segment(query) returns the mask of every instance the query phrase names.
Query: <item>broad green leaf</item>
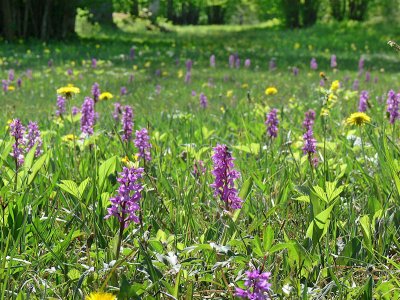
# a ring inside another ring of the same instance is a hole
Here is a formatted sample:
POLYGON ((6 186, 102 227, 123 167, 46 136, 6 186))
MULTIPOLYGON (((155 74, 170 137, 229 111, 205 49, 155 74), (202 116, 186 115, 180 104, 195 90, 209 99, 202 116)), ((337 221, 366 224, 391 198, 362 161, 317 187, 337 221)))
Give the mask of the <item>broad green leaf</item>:
POLYGON ((316 244, 326 233, 329 227, 330 219, 331 212, 335 204, 335 203, 317 215, 310 224, 307 230, 306 237, 312 239, 314 244, 316 244))
POLYGON ((117 163, 117 156, 114 156, 105 161, 101 164, 98 170, 98 185, 101 192, 103 190, 106 178, 111 174, 115 172, 117 163))
POLYGON ((263 245, 264 251, 269 251, 273 243, 274 237, 274 231, 271 225, 267 225, 269 226, 265 227, 263 235, 263 245))
POLYGON ((33 165, 31 169, 31 171, 28 178, 28 185, 30 185, 33 181, 40 170, 44 165, 48 159, 50 154, 49 153, 49 152, 39 157, 33 165))
POLYGON ((371 225, 370 220, 368 215, 364 215, 364 216, 360 218, 360 223, 364 239, 365 244, 370 251, 372 251, 371 231, 371 225))
POLYGON ((3 151, 1 155, 1 159, 4 160, 8 159, 7 158, 10 154, 12 150, 12 146, 13 142, 11 141, 7 141, 9 142, 4 143, 4 147, 3 151))
POLYGON ((74 196, 78 199, 80 199, 79 189, 77 184, 74 181, 70 180, 62 180, 61 182, 63 183, 57 185, 59 186, 59 187, 70 194, 74 196))
POLYGON ((245 152, 251 154, 258 155, 260 151, 261 147, 259 143, 252 143, 248 145, 241 145, 233 146, 233 148, 237 149, 237 150, 245 152))
POLYGON ((78 190, 80 198, 82 197, 85 190, 87 186, 90 181, 90 178, 89 177, 87 178, 83 181, 81 183, 78 188, 78 190))
POLYGON ((37 146, 37 144, 35 144, 25 157, 24 161, 23 168, 27 171, 31 168, 35 157, 35 153, 37 146))
MULTIPOLYGON (((244 183, 239 193, 239 198, 245 201, 248 195, 250 194, 253 183, 253 181, 252 177, 249 177, 244 183)), ((232 218, 233 222, 236 222, 237 219, 240 214, 241 210, 242 209, 237 209, 234 213, 232 218)))

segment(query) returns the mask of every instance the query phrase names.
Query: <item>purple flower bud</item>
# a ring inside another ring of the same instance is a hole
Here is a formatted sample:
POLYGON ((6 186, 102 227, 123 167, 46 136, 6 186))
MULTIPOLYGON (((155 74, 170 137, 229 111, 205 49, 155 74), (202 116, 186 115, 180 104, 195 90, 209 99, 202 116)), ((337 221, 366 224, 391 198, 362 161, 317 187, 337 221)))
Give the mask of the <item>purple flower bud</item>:
POLYGON ((125 141, 129 141, 132 139, 133 123, 133 111, 131 106, 127 105, 123 107, 122 114, 122 121, 123 129, 122 140, 125 141))
POLYGON ((234 55, 232 53, 229 57, 229 64, 230 68, 233 68, 234 67, 235 59, 234 55))
POLYGON ((309 156, 310 157, 312 156, 310 155, 316 153, 316 141, 313 134, 313 130, 311 129, 310 129, 306 131, 306 132, 303 136, 304 141, 304 145, 302 149, 304 154, 309 156))
POLYGON ((293 67, 292 72, 293 70, 293 75, 296 76, 299 74, 299 69, 297 67, 293 67))
POLYGON ((73 74, 73 70, 72 69, 68 69, 67 71, 67 75, 72 76, 73 74))
POLYGON ((92 135, 93 133, 93 128, 95 121, 95 115, 94 106, 95 104, 93 99, 89 97, 85 97, 85 99, 82 105, 81 112, 81 132, 87 135, 92 135))
POLYGON ((391 89, 388 93, 387 104, 387 111, 389 115, 391 125, 392 124, 394 124, 399 117, 400 116, 399 111, 400 94, 395 95, 397 94, 392 90, 391 89))
POLYGON ((369 96, 368 91, 364 90, 361 93, 359 101, 359 105, 358 110, 360 112, 366 112, 367 108, 368 108, 368 104, 369 96))
POLYGON ((161 85, 157 85, 156 88, 155 93, 156 91, 156 93, 158 96, 161 92, 161 85))
POLYGON ((77 115, 80 111, 80 109, 78 107, 74 106, 71 108, 71 112, 73 116, 77 115))
POLYGON ((140 205, 141 193, 143 189, 143 185, 139 182, 143 175, 143 168, 130 168, 124 167, 117 180, 119 187, 117 191, 117 196, 110 198, 111 206, 108 210, 108 214, 104 217, 107 219, 113 216, 117 218, 120 223, 124 228, 128 227, 131 222, 139 223, 139 218, 136 214, 137 211, 140 210, 140 205))
POLYGON ((314 58, 312 58, 310 62, 310 67, 312 70, 316 70, 318 69, 318 65, 316 59, 314 58))
POLYGON ((244 64, 246 68, 249 68, 251 65, 251 60, 248 58, 246 59, 244 64))
POLYGON ((7 92, 8 90, 8 85, 9 85, 7 80, 2 80, 2 88, 4 92, 7 92))
POLYGON ((201 107, 203 108, 207 108, 208 104, 208 102, 207 97, 203 94, 205 93, 201 93, 199 98, 201 107))
POLYGON ((127 94, 127 88, 124 86, 123 85, 120 89, 120 95, 123 96, 127 94))
POLYGON ((265 122, 265 124, 267 127, 267 132, 269 137, 272 138, 277 138, 279 119, 278 121, 277 113, 277 109, 273 108, 267 115, 267 118, 265 122))
POLYGON ((186 62, 186 68, 188 73, 190 73, 192 69, 193 63, 191 59, 188 59, 186 62))
POLYGON ((99 84, 96 81, 92 86, 91 91, 93 98, 93 99, 96 104, 99 100, 99 97, 101 93, 99 84))
POLYGON ((240 177, 240 173, 234 169, 234 159, 229 151, 227 145, 218 145, 214 149, 214 153, 212 157, 213 161, 214 168, 212 172, 215 178, 214 183, 210 185, 214 190, 214 196, 218 198, 224 202, 227 209, 230 210, 241 208, 243 200, 239 198, 237 190, 234 185, 234 181, 240 177))
POLYGON ((190 83, 191 79, 191 72, 187 72, 185 76, 185 83, 190 83))
POLYGON ((236 68, 240 68, 240 59, 238 56, 235 60, 235 64, 236 68))
POLYGON ((359 62, 358 67, 360 72, 363 71, 365 62, 365 59, 362 57, 361 56, 359 62))
POLYGON ((62 116, 66 111, 66 99, 62 96, 58 95, 60 96, 57 96, 57 104, 56 116, 62 116))
POLYGON ((10 69, 8 74, 8 78, 9 82, 10 82, 14 81, 15 75, 15 73, 13 69, 10 69))
POLYGON ((331 68, 336 68, 337 66, 337 64, 336 55, 332 55, 331 58, 331 68))
POLYGON ((17 84, 18 88, 21 88, 22 86, 22 79, 20 78, 17 79, 17 84))
POLYGON ((357 79, 355 79, 353 83, 352 89, 355 90, 359 90, 359 80, 357 79))
POLYGON ((41 148, 42 144, 41 134, 37 123, 35 122, 29 122, 28 126, 28 130, 27 134, 25 138, 27 142, 26 143, 26 148, 25 150, 27 154, 35 145, 37 145, 35 152, 35 157, 36 157, 40 156, 43 152, 41 148))
POLYGON ((215 67, 216 63, 216 59, 214 54, 210 56, 210 67, 215 67))
POLYGON ((314 129, 313 128, 314 123, 316 115, 316 114, 314 110, 310 109, 305 114, 305 118, 303 123, 303 127, 304 127, 306 131, 314 129))
POLYGON ((370 73, 368 70, 365 75, 365 81, 368 82, 370 81, 371 77, 370 73))
POLYGON ((244 285, 246 286, 246 290, 240 288, 236 288, 235 296, 246 299, 259 300, 269 300, 268 294, 270 290, 271 285, 269 281, 271 273, 269 272, 263 272, 256 270, 251 271, 246 271, 246 279, 244 285))
POLYGON ((146 161, 150 161, 151 159, 150 148, 151 150, 151 145, 149 142, 150 138, 149 140, 148 132, 146 128, 143 128, 143 129, 136 131, 136 138, 134 142, 135 146, 138 150, 138 156, 142 158, 146 161))
POLYGON ((11 136, 15 139, 13 146, 12 144, 12 151, 10 155, 15 158, 16 166, 17 168, 23 164, 24 163, 24 159, 23 148, 25 144, 24 138, 25 128, 19 119, 15 119, 11 122, 10 127, 10 132, 11 136))
POLYGON ((91 66, 92 68, 96 68, 97 66, 97 62, 96 58, 92 58, 91 62, 91 66))

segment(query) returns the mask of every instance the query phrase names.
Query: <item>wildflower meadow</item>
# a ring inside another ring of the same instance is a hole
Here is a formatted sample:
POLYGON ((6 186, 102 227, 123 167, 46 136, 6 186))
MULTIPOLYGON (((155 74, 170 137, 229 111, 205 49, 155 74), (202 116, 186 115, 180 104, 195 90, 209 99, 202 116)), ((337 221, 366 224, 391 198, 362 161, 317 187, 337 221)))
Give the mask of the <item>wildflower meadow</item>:
POLYGON ((400 299, 400 122, 400 55, 393 41, 400 40, 399 33, 390 28, 347 22, 290 31, 272 26, 180 27, 172 32, 99 31, 72 41, 39 42, 22 39, 0 44, 0 105, 0 299, 400 299))

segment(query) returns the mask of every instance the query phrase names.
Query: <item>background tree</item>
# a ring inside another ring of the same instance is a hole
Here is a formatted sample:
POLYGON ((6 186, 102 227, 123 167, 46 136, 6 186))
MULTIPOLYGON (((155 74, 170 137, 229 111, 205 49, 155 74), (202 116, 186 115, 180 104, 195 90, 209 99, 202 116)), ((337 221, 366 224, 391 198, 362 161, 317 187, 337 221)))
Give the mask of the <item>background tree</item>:
POLYGON ((285 25, 290 28, 296 28, 300 27, 300 0, 281 0, 281 8, 283 13, 285 25))
POLYGON ((320 0, 304 0, 304 2, 302 5, 301 14, 302 12, 302 22, 304 27, 310 26, 315 24, 317 20, 319 7, 321 2, 320 0))
POLYGON ((368 0, 349 0, 349 19, 362 21, 363 20, 365 19, 368 6, 368 0))
POLYGON ((347 4, 346 0, 329 0, 330 7, 331 9, 331 13, 332 17, 338 21, 340 21, 344 20, 346 12, 346 4, 347 4))
POLYGON ((16 38, 24 38, 31 37, 45 40, 53 38, 66 38, 75 34, 75 25, 76 9, 78 4, 76 0, 60 0, 56 1, 52 0, 0 0, 1 14, 0 20, 2 21, 1 30, 4 37, 9 40, 16 38))

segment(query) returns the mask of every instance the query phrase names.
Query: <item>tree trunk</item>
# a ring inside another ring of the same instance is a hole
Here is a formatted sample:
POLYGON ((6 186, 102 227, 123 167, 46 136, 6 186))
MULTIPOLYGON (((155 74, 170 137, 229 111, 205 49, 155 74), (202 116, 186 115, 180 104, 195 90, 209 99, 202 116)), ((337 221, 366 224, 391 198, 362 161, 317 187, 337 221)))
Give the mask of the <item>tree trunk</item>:
POLYGON ((90 12, 93 15, 91 19, 92 22, 96 22, 110 26, 115 26, 114 22, 113 21, 113 15, 112 17, 113 11, 113 4, 111 0, 107 0, 100 3, 96 4, 89 8, 90 12))
POLYGON ((1 9, 3 13, 2 15, 3 25, 3 29, 4 37, 8 40, 12 40, 15 36, 15 24, 12 17, 13 16, 11 4, 9 0, 1 0, 1 9))
POLYGON ((300 27, 300 17, 299 19, 300 13, 300 1, 298 0, 281 0, 282 2, 281 3, 285 19, 286 26, 290 28, 296 28, 300 27))
POLYGON ((346 0, 330 0, 330 4, 332 17, 338 21, 342 21, 345 17, 346 11, 346 0))
POLYGON ((47 30, 49 18, 49 13, 51 2, 51 0, 46 0, 45 4, 44 11, 42 19, 41 32, 40 38, 45 41, 48 37, 48 30, 47 30))
POLYGON ((353 20, 357 20, 360 21, 364 20, 366 15, 368 4, 368 0, 349 0, 349 18, 353 20))
POLYGON ((139 15, 139 1, 137 0, 133 0, 133 2, 131 10, 131 15, 135 17, 138 17, 139 15))
POLYGON ((167 19, 174 22, 174 5, 173 0, 167 0, 167 19))

